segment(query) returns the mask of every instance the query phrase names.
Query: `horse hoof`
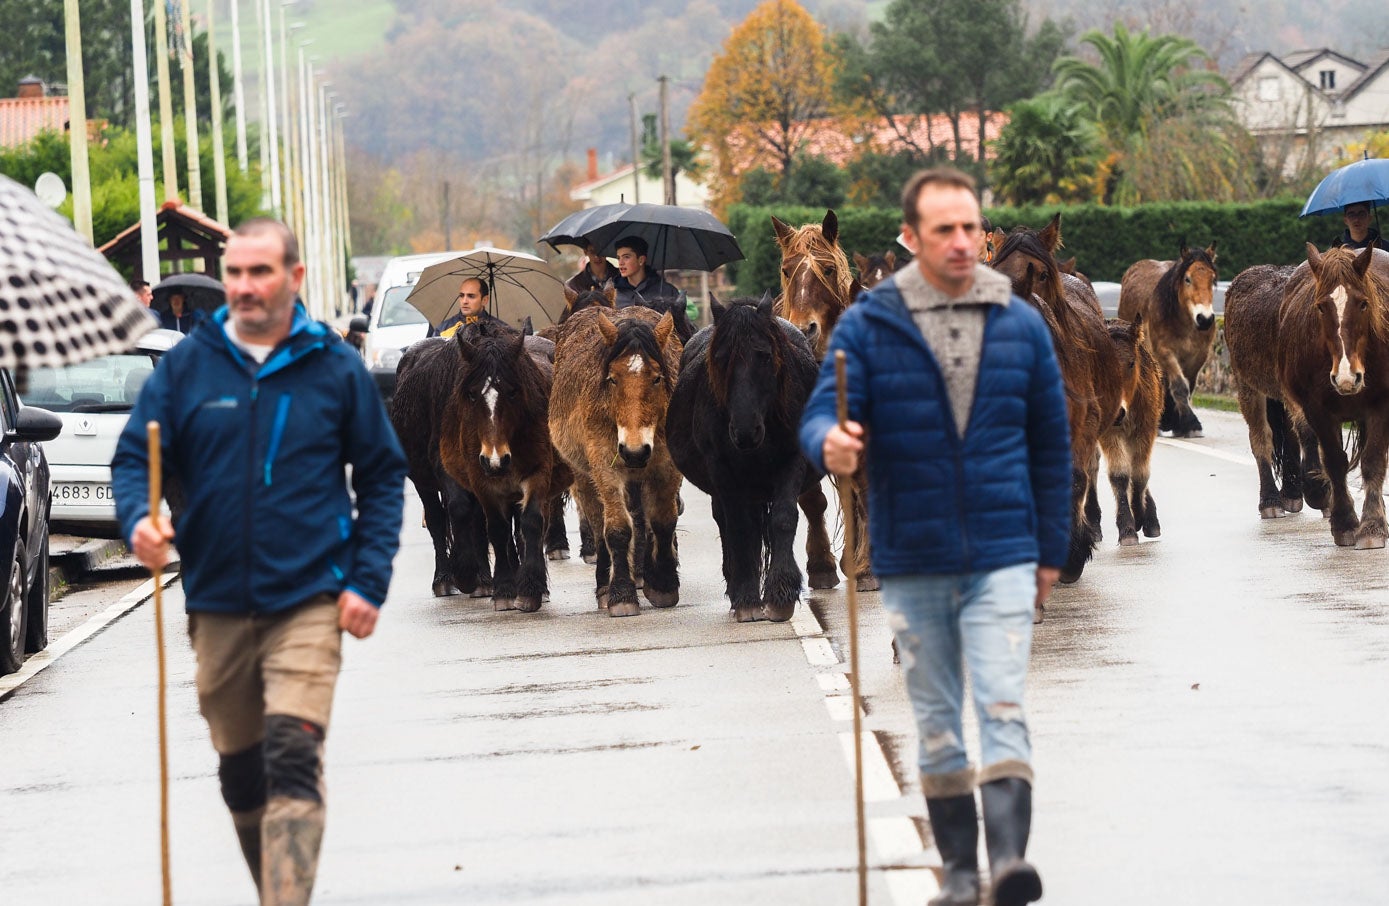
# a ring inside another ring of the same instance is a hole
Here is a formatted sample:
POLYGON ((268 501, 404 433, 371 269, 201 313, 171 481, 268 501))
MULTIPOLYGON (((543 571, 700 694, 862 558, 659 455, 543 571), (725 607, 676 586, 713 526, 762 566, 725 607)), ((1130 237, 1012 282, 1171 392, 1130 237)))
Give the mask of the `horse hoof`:
POLYGON ((639 615, 641 611, 639 602, 633 601, 624 601, 622 602, 610 602, 607 609, 609 617, 626 617, 639 615))
POLYGON ((539 611, 542 605, 542 600, 540 596, 518 596, 514 602, 515 609, 522 612, 531 613, 539 611))
POLYGON ((607 610, 609 606, 609 590, 606 586, 596 590, 595 595, 599 610, 607 610))
POLYGON ((766 619, 772 622, 785 622, 789 620, 794 616, 795 606, 795 600, 780 604, 770 602, 764 603, 764 610, 766 619))
POLYGON ((731 611, 738 623, 746 623, 759 621, 765 618, 765 612, 763 607, 760 603, 755 605, 737 606, 733 607, 731 611))
POLYGON ((516 599, 507 598, 494 598, 494 611, 507 611, 519 609, 518 608, 516 599))
POLYGON ((570 559, 570 552, 568 548, 558 548, 547 551, 547 559, 551 561, 558 561, 570 559))
POLYGON ((1034 606, 1034 613, 1033 624, 1036 625, 1043 623, 1044 620, 1045 608, 1041 603, 1034 606))
POLYGON ((836 587, 839 583, 839 577, 836 571, 831 570, 827 572, 819 572, 813 571, 809 573, 809 586, 813 589, 828 589, 836 587))
POLYGON ((432 586, 433 595, 436 597, 443 597, 456 595, 460 594, 460 590, 453 582, 447 579, 436 579, 432 586))
POLYGON ((1287 513, 1297 513, 1301 511, 1303 507, 1303 500, 1300 498, 1286 498, 1281 501, 1281 507, 1287 513))
POLYGON ((1382 536, 1367 536, 1362 538, 1357 539, 1354 546, 1356 550, 1361 550, 1384 549, 1387 540, 1382 536))
POLYGON ((1119 541, 1120 546, 1125 547, 1139 546, 1139 539, 1136 532, 1131 534, 1127 533, 1121 535, 1119 541))
POLYGON ((1333 532, 1333 537, 1335 542, 1338 546, 1347 547, 1356 546, 1355 531, 1353 530, 1341 532, 1333 532))
POLYGON ((870 592, 880 590, 881 586, 880 580, 874 574, 865 574, 859 576, 856 581, 856 590, 860 592, 870 592))
POLYGON ((1322 518, 1329 519, 1331 515, 1331 510, 1328 508, 1324 508, 1321 510, 1322 518))
POLYGON ((1143 530, 1143 535, 1148 538, 1152 539, 1161 537, 1161 530, 1160 526, 1155 526, 1149 527, 1145 526, 1143 530))
POLYGON ((1284 517, 1286 513, 1283 508, 1277 505, 1260 507, 1259 511, 1261 519, 1274 519, 1284 517))
POLYGON ((493 587, 490 585, 482 585, 480 584, 474 591, 470 593, 469 597, 475 599, 489 597, 493 596, 493 587))
POLYGON ((1060 573, 1059 578, 1059 583, 1067 585, 1073 584, 1081 578, 1082 570, 1071 571, 1063 568, 1060 573))
POLYGON ((599 559, 596 554, 586 554, 582 556, 583 563, 590 565, 595 565, 599 559))
POLYGON ((678 590, 665 592, 658 591, 648 588, 644 589, 644 595, 649 603, 658 608, 669 608, 677 605, 679 598, 679 594, 678 590))

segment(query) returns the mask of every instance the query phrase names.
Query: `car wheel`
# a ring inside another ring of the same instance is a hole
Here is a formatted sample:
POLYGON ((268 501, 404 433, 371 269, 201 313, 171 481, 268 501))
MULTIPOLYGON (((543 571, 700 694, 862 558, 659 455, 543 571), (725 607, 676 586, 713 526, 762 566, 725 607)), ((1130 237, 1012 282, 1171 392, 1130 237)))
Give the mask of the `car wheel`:
POLYGON ((23 662, 26 633, 27 613, 24 568, 24 549, 21 541, 17 541, 12 555, 8 579, 3 589, 4 599, 0 604, 0 632, 4 632, 0 647, 0 675, 11 673, 19 669, 23 662))
POLYGON ((31 654, 45 649, 48 645, 49 607, 49 543, 46 530, 35 571, 35 578, 28 591, 27 600, 28 609, 26 635, 26 652, 31 654))

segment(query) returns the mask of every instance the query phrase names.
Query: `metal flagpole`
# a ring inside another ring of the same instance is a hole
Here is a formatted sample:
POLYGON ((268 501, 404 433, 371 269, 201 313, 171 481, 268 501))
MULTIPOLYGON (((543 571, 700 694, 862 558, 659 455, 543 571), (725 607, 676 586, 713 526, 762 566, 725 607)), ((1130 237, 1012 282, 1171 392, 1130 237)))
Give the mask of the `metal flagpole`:
POLYGON ((69 132, 74 221, 77 231, 84 236, 89 244, 94 244, 86 111, 79 6, 77 0, 65 0, 65 23, 69 110, 69 132))
POLYGON ((202 192, 198 134, 196 89, 190 17, 188 0, 180 0, 178 11, 181 21, 181 27, 175 29, 175 34, 181 37, 181 47, 175 48, 179 55, 184 90, 186 151, 189 186, 189 204, 200 212, 204 210, 202 192))
MULTIPOLYGON (((257 42, 260 48, 261 68, 258 75, 259 107, 258 113, 260 125, 258 143, 262 189, 261 208, 267 210, 271 208, 269 153, 268 137, 269 129, 266 114, 268 107, 266 73, 268 65, 263 48, 265 43, 257 42)), ((256 15, 258 29, 263 30, 265 26, 264 15, 264 7, 260 0, 252 0, 256 15)))
POLYGON ((156 69, 158 84, 161 127, 162 174, 164 181, 164 197, 166 202, 178 202, 179 198, 171 88, 168 64, 169 54, 166 0, 153 0, 155 7, 156 59, 156 69))
POLYGON ((229 218, 225 154, 223 131, 223 116, 220 83, 220 70, 214 35, 214 14, 215 0, 208 0, 206 31, 208 37, 207 52, 209 65, 212 132, 212 154, 214 169, 216 219, 223 224, 229 223, 229 218))
POLYGON ((239 0, 228 0, 230 6, 233 49, 233 96, 235 108, 236 144, 238 167, 242 173, 246 173, 249 167, 245 113, 245 102, 243 82, 242 54, 239 15, 239 0))
POLYGON ((278 217, 282 211, 279 142, 279 133, 274 68, 273 35, 274 26, 269 4, 269 0, 263 0, 264 14, 264 64, 265 68, 267 105, 265 116, 269 131, 270 192, 272 208, 278 217))
POLYGON ((146 57, 145 16, 144 0, 130 0, 131 17, 137 151, 137 168, 141 229, 141 278, 153 286, 160 278, 154 172, 150 115, 148 69, 146 57))

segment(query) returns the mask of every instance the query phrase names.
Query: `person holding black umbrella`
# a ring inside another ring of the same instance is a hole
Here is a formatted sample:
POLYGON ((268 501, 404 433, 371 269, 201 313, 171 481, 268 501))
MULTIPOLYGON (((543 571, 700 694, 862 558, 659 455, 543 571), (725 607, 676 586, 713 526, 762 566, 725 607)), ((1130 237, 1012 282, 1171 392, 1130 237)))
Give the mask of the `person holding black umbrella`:
POLYGON ((646 240, 636 236, 625 236, 615 243, 619 274, 614 281, 616 292, 616 308, 621 309, 639 304, 660 312, 670 312, 674 319, 677 332, 683 342, 688 341, 694 332, 688 318, 680 291, 663 279, 659 272, 646 266, 649 250, 646 240))
POLYGON ((187 335, 204 320, 203 313, 199 310, 188 308, 185 297, 181 292, 173 292, 168 297, 168 309, 160 314, 160 326, 165 329, 174 330, 187 335))
POLYGON ((1346 228, 1336 244, 1344 247, 1363 249, 1370 246, 1389 251, 1389 241, 1382 237, 1378 229, 1371 226, 1372 218, 1372 204, 1368 200, 1345 205, 1343 212, 1343 221, 1346 228))
POLYGON ((619 275, 607 260, 591 242, 586 242, 582 248, 587 259, 582 269, 564 284, 575 293, 582 293, 586 291, 602 291, 607 282, 616 279, 619 275))

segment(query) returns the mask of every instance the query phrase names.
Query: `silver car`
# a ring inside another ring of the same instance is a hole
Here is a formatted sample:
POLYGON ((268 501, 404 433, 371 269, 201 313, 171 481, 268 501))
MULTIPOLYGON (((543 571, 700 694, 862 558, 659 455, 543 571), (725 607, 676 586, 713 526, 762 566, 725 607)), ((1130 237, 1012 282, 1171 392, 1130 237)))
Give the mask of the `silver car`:
POLYGON ((140 390, 162 355, 184 337, 177 331, 157 329, 142 336, 131 351, 57 369, 39 369, 31 372, 23 402, 58 414, 64 425, 61 435, 44 445, 50 464, 52 496, 51 530, 88 537, 119 538, 110 466, 119 438, 140 390))

